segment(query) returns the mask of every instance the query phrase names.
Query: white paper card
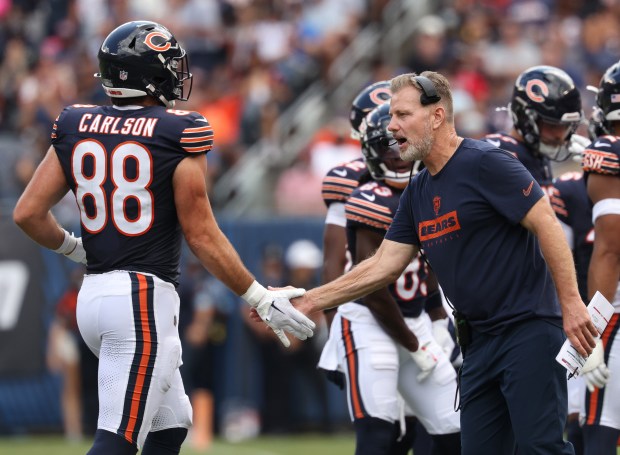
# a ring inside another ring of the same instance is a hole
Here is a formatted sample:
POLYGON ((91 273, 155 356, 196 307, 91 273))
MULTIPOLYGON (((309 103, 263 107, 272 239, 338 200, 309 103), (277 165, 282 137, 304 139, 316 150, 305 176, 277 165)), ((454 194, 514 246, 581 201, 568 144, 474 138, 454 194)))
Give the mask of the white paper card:
MULTIPOLYGON (((587 308, 594 325, 599 333, 599 338, 604 331, 614 313, 614 308, 609 302, 598 290, 588 305, 587 308)), ((575 348, 570 343, 567 338, 556 357, 556 361, 566 368, 572 376, 578 376, 587 359, 579 354, 575 348)))

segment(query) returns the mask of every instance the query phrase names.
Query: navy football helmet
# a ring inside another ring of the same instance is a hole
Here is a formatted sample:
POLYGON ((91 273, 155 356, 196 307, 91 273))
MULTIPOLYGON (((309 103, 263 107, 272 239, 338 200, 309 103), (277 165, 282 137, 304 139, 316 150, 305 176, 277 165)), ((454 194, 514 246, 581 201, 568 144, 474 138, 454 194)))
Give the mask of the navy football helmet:
MULTIPOLYGON (((397 142, 387 128, 391 118, 389 111, 390 107, 389 102, 376 107, 367 115, 359 129, 361 136, 362 151, 366 165, 371 175, 374 180, 387 180, 398 183, 409 182, 413 163, 404 161, 400 157, 400 150, 397 142)), ((421 161, 414 161, 413 166, 413 175, 424 167, 421 161)))
POLYGON ((571 77, 561 69, 549 66, 536 66, 528 69, 519 75, 514 85, 512 99, 509 106, 515 128, 529 147, 554 160, 567 159, 568 154, 566 145, 558 146, 547 145, 540 140, 539 121, 557 125, 566 125, 567 129, 565 144, 569 141, 571 136, 576 130, 583 118, 580 94, 571 77))
POLYGON ((351 137, 359 140, 361 136, 359 129, 367 114, 376 107, 387 102, 391 99, 390 81, 381 81, 371 84, 360 91, 353 101, 350 112, 350 121, 352 129, 351 133, 351 137))
POLYGON ((610 130, 610 121, 620 121, 620 62, 617 62, 606 70, 600 81, 596 99, 596 105, 593 109, 593 112, 589 122, 589 135, 592 140, 600 136, 612 134, 610 130))
POLYGON ((190 95, 192 84, 192 76, 190 72, 187 54, 167 28, 155 22, 143 21, 132 21, 119 26, 105 38, 98 53, 100 73, 94 75, 100 77, 106 94, 111 97, 126 98, 151 95, 170 108, 174 106, 176 99, 186 101, 190 95))

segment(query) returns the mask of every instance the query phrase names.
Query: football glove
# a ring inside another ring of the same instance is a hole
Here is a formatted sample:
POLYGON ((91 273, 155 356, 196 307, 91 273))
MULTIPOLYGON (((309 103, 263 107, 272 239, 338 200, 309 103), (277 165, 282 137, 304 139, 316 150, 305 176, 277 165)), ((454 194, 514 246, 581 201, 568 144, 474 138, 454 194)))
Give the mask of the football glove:
POLYGON ((306 291, 300 288, 286 288, 275 290, 268 290, 261 285, 255 280, 247 291, 241 297, 254 308, 260 317, 274 332, 285 347, 290 347, 290 342, 284 331, 288 332, 300 340, 305 340, 313 335, 313 331, 315 327, 315 323, 293 307, 290 302, 290 298, 301 297, 306 291))
POLYGON ((448 329, 449 325, 449 318, 445 318, 433 321, 432 322, 432 331, 433 337, 442 349, 448 358, 451 358, 455 347, 455 342, 453 338, 448 329))
POLYGON ((420 346, 417 351, 411 353, 412 358, 421 370, 417 377, 418 382, 424 381, 432 372, 438 362, 441 348, 438 344, 431 341, 428 341, 420 346))
POLYGON ((588 138, 577 134, 572 134, 569 141, 568 148, 569 153, 573 156, 580 157, 582 156, 584 152, 587 147, 591 142, 588 138))
POLYGON ((581 371, 588 390, 592 393, 595 388, 604 388, 610 377, 610 372, 604 361, 604 351, 602 342, 599 338, 595 348, 587 359, 581 371))
POLYGON ((86 254, 85 250, 83 246, 81 237, 76 237, 71 233, 63 229, 64 234, 64 238, 63 242, 58 249, 52 251, 61 254, 65 256, 69 259, 75 262, 85 264, 87 263, 86 258, 86 254))

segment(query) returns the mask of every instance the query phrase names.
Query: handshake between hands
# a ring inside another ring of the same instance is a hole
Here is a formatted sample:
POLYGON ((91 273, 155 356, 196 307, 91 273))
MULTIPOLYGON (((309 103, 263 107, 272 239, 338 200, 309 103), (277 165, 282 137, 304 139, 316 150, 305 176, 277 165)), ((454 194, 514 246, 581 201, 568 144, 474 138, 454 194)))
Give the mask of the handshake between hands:
POLYGON ((289 287, 281 288, 266 289, 255 280, 241 297, 254 309, 258 317, 252 316, 256 321, 259 318, 267 324, 274 332, 285 347, 290 347, 290 342, 285 332, 288 332, 300 340, 305 340, 313 336, 315 327, 315 323, 291 305, 290 299, 303 296, 305 293, 305 289, 289 287))

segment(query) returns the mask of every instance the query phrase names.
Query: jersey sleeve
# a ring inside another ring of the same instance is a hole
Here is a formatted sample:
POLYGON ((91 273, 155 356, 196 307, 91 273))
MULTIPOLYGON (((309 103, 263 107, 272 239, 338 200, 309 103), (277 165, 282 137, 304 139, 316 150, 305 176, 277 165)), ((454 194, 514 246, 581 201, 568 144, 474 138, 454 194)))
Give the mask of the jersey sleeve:
POLYGON ((63 126, 65 122, 64 122, 72 108, 71 106, 66 106, 63 110, 56 118, 53 124, 52 129, 50 136, 52 145, 54 145, 60 141, 61 141, 64 135, 64 130, 63 126))
POLYGON ((501 150, 486 150, 481 155, 478 179, 480 192, 499 213, 514 224, 519 223, 544 194, 539 185, 522 163, 509 152, 501 150))
POLYGON ((179 141, 182 148, 187 154, 206 153, 212 149, 213 145, 214 134, 213 129, 205 117, 198 113, 194 112, 190 112, 184 119, 184 128, 181 132, 179 141))
POLYGON ((603 136, 598 138, 585 150, 582 162, 582 167, 585 173, 608 175, 620 175, 620 142, 616 136, 603 136))
POLYGON ((550 201, 556 215, 561 222, 571 227, 573 223, 569 210, 569 206, 574 205, 573 199, 574 201, 573 195, 575 184, 583 184, 580 173, 572 172, 563 173, 559 178, 554 179, 552 192, 550 196, 550 201))
POLYGON ((489 143, 495 147, 509 152, 517 157, 519 150, 522 146, 517 140, 506 134, 497 133, 493 134, 487 134, 482 140, 489 143))
POLYGON ((364 192, 361 187, 352 193, 345 206, 347 223, 347 227, 364 227, 378 232, 382 235, 385 235, 392 221, 392 215, 390 209, 381 203, 381 199, 376 194, 371 191, 364 192))
POLYGON ((340 165, 331 169, 327 174, 323 180, 321 189, 323 201, 327 207, 336 202, 345 203, 359 184, 359 180, 357 175, 346 168, 346 165, 340 165))
POLYGON ((411 196, 413 189, 412 183, 411 182, 401 196, 398 207, 395 214, 392 222, 385 236, 386 239, 401 243, 412 244, 421 247, 420 242, 418 237, 417 237, 413 215, 411 196))

